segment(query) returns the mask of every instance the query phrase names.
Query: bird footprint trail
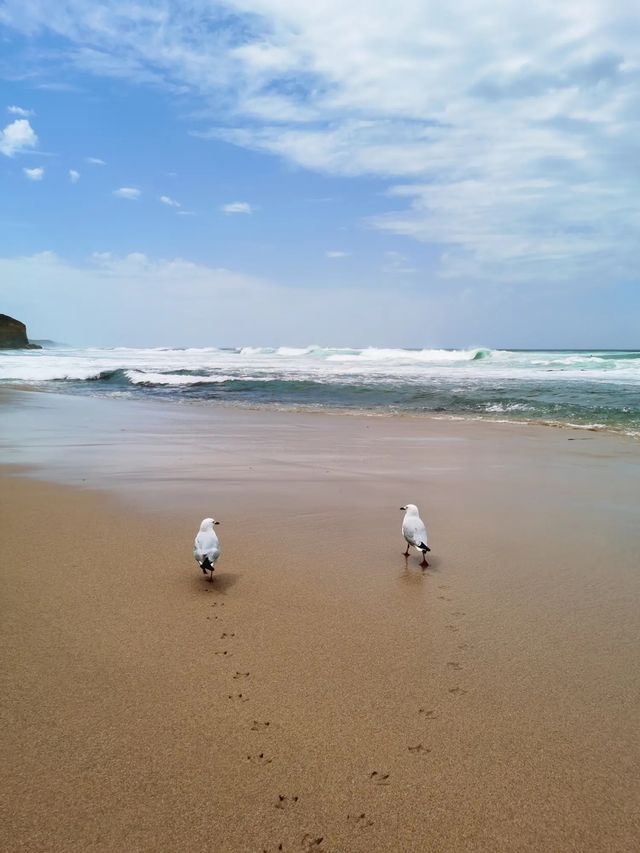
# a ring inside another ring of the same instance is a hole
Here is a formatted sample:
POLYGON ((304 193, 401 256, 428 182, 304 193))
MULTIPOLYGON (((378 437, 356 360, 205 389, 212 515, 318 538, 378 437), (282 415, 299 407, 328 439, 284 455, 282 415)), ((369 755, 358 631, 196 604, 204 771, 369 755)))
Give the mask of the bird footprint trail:
POLYGON ((235 694, 228 694, 228 699, 231 700, 241 702, 246 702, 250 699, 242 693, 237 693, 235 694))
POLYGON ((248 761, 256 765, 262 766, 267 765, 272 763, 273 759, 265 756, 263 752, 258 753, 260 754, 254 755, 247 755, 248 761))
POLYGON ((437 713, 435 709, 429 709, 419 708, 418 713, 423 716, 427 719, 434 719, 438 717, 437 713))
POLYGON ((323 836, 313 836, 307 833, 303 837, 301 843, 301 849, 305 851, 312 851, 320 849, 324 838, 323 836))
POLYGON ((365 830, 373 826, 374 822, 367 817, 366 813, 363 812, 358 815, 347 815, 347 823, 351 825, 355 829, 360 831, 365 830))
POLYGON ((416 754, 417 753, 430 753, 433 749, 424 747, 422 743, 416 745, 407 747, 409 752, 416 754))
POLYGON ((278 800, 275 804, 275 808, 282 810, 287 810, 293 807, 298 803, 299 797, 296 795, 290 797, 286 795, 280 794, 278 796, 278 800))

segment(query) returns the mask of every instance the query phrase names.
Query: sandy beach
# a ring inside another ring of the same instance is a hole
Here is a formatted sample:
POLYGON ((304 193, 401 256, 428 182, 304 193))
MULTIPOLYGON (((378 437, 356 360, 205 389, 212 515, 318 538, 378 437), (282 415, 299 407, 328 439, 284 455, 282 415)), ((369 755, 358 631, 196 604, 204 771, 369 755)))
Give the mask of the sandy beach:
POLYGON ((640 755, 638 642, 640 638, 640 446, 636 440, 605 433, 494 423, 262 411, 7 391, 0 396, 2 620, 2 851, 363 851, 630 851, 640 845, 640 755), (199 520, 211 513, 221 520, 222 555, 213 585, 206 581, 190 555, 199 520), (414 555, 404 563, 400 505, 418 503, 430 531, 430 568, 422 572, 414 555))

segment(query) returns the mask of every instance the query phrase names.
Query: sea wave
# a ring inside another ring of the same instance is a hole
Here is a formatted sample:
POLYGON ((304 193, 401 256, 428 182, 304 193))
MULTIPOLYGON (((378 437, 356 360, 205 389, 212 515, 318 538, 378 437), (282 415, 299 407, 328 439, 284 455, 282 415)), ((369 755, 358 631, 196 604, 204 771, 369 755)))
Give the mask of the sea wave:
POLYGON ((170 348, 80 348, 50 346, 44 351, 0 351, 0 382, 25 384, 76 393, 140 396, 147 395, 186 400, 229 400, 260 404, 439 413, 497 419, 500 415, 542 422, 625 424, 636 431, 640 426, 640 351, 519 351, 476 347, 461 349, 340 348, 311 345, 306 347, 170 348))
POLYGON ((135 385, 162 386, 197 385, 210 384, 221 384, 233 380, 235 377, 228 375, 216 375, 216 376, 200 374, 180 373, 162 373, 137 370, 128 370, 123 373, 129 381, 135 385))

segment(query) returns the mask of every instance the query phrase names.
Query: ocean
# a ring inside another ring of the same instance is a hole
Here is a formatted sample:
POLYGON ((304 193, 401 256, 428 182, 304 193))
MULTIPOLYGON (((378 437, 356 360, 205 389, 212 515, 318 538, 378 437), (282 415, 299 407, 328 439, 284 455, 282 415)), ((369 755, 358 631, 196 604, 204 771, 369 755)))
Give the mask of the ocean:
POLYGON ((96 395, 157 398, 182 402, 225 403, 295 408, 336 409, 382 413, 406 412, 444 418, 475 418, 571 425, 589 429, 609 429, 640 436, 640 351, 561 350, 423 349, 292 347, 262 348, 76 348, 47 344, 41 351, 0 351, 0 383, 26 385, 43 390, 96 395))

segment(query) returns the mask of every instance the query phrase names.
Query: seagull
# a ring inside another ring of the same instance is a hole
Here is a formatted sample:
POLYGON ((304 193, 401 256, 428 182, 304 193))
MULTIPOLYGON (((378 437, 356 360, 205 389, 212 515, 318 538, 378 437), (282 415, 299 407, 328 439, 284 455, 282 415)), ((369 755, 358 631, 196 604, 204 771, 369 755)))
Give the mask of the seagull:
POLYGON ((212 518, 205 518, 201 523, 199 531, 196 536, 194 544, 193 553, 196 560, 205 575, 210 571, 210 581, 213 582, 213 574, 216 563, 220 555, 220 547, 218 538, 214 529, 214 525, 221 523, 212 518))
POLYGON ((407 548, 404 554, 405 558, 409 556, 409 548, 412 546, 421 552, 422 556, 422 561, 420 565, 425 568, 429 565, 426 559, 425 554, 431 550, 428 546, 427 541, 427 531, 424 523, 420 517, 417 506, 412 504, 408 504, 400 508, 405 514, 402 525, 402 532, 407 544, 407 548))

